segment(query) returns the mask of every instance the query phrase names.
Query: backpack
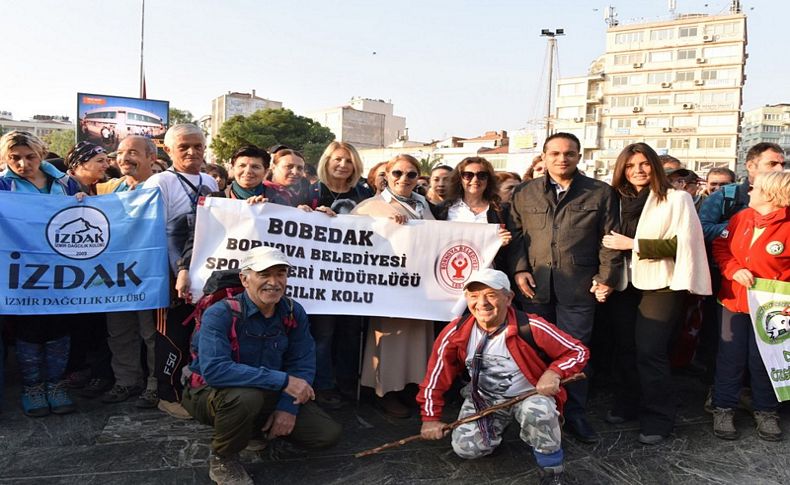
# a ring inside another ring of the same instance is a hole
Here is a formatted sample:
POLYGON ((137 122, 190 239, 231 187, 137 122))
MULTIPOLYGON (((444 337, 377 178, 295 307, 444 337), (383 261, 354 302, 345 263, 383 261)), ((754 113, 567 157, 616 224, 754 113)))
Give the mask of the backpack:
MULTIPOLYGON (((238 323, 243 315, 240 299, 238 297, 244 290, 239 278, 240 271, 236 269, 214 271, 205 284, 203 291, 204 295, 197 303, 194 310, 181 324, 186 325, 194 318, 195 326, 190 339, 190 343, 201 327, 202 316, 206 309, 218 302, 224 301, 231 311, 231 323, 228 333, 228 337, 231 349, 231 357, 234 362, 240 362, 240 348, 237 331, 238 323)), ((286 335, 296 326, 296 320, 294 316, 294 304, 293 299, 283 296, 288 306, 289 314, 283 321, 286 335)), ((201 375, 192 371, 189 380, 191 388, 198 388, 208 385, 201 375)), ((190 344, 190 354, 193 361, 198 357, 197 348, 190 344)))
POLYGON ((742 184, 737 184, 733 183, 722 187, 723 198, 722 205, 722 214, 719 222, 721 223, 727 221, 733 217, 734 215, 747 207, 749 202, 748 193, 744 194, 744 188, 742 184))

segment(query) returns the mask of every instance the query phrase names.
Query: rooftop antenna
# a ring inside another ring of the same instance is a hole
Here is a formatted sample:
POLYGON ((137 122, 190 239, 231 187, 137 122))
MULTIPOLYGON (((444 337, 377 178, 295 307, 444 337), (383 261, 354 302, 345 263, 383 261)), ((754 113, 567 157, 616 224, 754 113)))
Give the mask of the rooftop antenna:
POLYGON ((553 30, 547 29, 541 29, 541 36, 547 37, 548 42, 547 46, 548 58, 548 91, 546 111, 546 139, 552 134, 552 122, 551 113, 552 107, 553 75, 555 54, 557 53, 557 47, 556 36, 563 36, 565 33, 563 28, 558 28, 553 30))
POLYGON ((731 3, 730 8, 730 12, 733 13, 741 13, 742 9, 740 0, 732 0, 731 3))
POLYGON ((676 14, 677 4, 677 0, 668 0, 668 7, 670 15, 674 18, 675 18, 676 14))
POLYGON ((619 21, 617 19, 617 14, 613 6, 608 6, 605 13, 604 19, 609 28, 615 27, 619 25, 619 21))

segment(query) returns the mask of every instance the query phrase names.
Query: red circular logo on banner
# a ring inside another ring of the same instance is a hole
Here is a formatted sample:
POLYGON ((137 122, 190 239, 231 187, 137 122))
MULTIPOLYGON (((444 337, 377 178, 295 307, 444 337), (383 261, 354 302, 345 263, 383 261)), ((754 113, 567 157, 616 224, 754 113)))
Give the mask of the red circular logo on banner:
POLYGON ((480 266, 480 258, 476 250, 470 246, 465 244, 454 244, 441 252, 437 262, 435 270, 437 280, 443 288, 452 292, 463 289, 472 271, 478 270, 480 266))

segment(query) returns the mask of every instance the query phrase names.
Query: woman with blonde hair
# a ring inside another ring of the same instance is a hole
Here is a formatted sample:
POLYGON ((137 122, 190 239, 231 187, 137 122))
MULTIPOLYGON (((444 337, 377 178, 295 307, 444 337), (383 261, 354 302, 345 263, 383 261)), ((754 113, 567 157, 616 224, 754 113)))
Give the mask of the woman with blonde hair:
POLYGON ((317 172, 318 181, 311 186, 309 206, 314 209, 321 206, 328 207, 338 214, 349 213, 353 207, 361 201, 373 196, 373 192, 359 180, 363 177, 363 166, 361 158, 355 148, 350 144, 333 140, 325 149, 319 161, 317 172))
MULTIPOLYGON (((409 416, 409 409, 399 398, 397 392, 403 390, 407 384, 420 382, 424 376, 434 337, 433 322, 429 321, 379 316, 372 316, 369 321, 367 339, 364 352, 361 385, 374 388, 377 398, 377 404, 391 416, 404 418, 409 416)), ((390 218, 401 225, 410 220, 423 219, 434 220, 428 201, 414 191, 420 171, 419 162, 411 155, 397 155, 385 165, 387 186, 379 195, 361 202, 351 214, 390 218)))
MULTIPOLYGON (((780 441, 783 433, 779 425, 778 402, 767 371, 759 353, 748 304, 748 290, 755 287, 757 278, 776 281, 778 285, 787 285, 790 280, 790 195, 790 172, 771 172, 756 175, 750 195, 749 207, 731 218, 726 229, 713 243, 713 256, 721 270, 722 282, 718 298, 722 306, 721 323, 713 393, 714 417, 713 430, 717 437, 730 440, 738 439, 739 434, 734 425, 734 417, 747 368, 752 393, 752 402, 758 437, 768 441, 780 441)), ((786 309, 779 308, 774 319, 787 322, 786 309)))

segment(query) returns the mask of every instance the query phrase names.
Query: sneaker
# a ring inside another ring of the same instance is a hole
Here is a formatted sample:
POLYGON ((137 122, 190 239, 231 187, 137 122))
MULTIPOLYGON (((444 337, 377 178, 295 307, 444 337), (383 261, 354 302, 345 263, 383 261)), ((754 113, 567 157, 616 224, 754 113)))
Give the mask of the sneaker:
POLYGON ((44 388, 44 383, 32 386, 24 386, 21 398, 24 414, 31 417, 42 417, 50 414, 50 408, 44 388))
POLYGON ((46 396, 53 414, 67 414, 75 411, 75 405, 68 393, 65 381, 61 381, 55 384, 48 383, 46 396))
POLYGON ((754 417, 756 422, 758 438, 768 441, 781 441, 783 437, 782 431, 779 425, 779 417, 777 411, 754 411, 754 417))
POLYGON ((326 390, 319 390, 315 392, 315 402, 321 407, 325 409, 333 410, 341 408, 343 404, 339 392, 333 389, 328 389, 326 390))
POLYGON ((156 389, 146 389, 138 396, 135 402, 135 407, 145 409, 151 409, 156 408, 159 402, 158 394, 156 389))
POLYGON ((180 419, 188 420, 193 418, 189 413, 180 403, 167 401, 160 399, 157 405, 158 409, 175 418, 180 419))
POLYGON ((665 436, 657 434, 652 434, 648 435, 641 433, 638 436, 638 440, 641 444, 648 445, 655 445, 659 444, 667 438, 665 436))
POLYGON ((85 369, 83 370, 70 372, 65 376, 66 386, 70 389, 80 389, 84 387, 89 382, 90 378, 90 369, 85 369))
POLYGON ((539 485, 560 485, 563 471, 562 467, 548 467, 544 468, 538 468, 539 478, 539 485))
POLYGON ((78 395, 88 398, 95 398, 100 396, 107 391, 113 386, 113 382, 109 379, 97 378, 93 378, 81 389, 77 391, 78 395))
POLYGON ((134 385, 130 386, 124 386, 116 384, 108 391, 101 396, 101 402, 106 403, 118 403, 126 401, 131 397, 140 394, 142 391, 142 387, 134 385))
POLYGON ((228 457, 222 457, 213 453, 209 459, 209 478, 219 485, 253 485, 254 483, 249 475, 239 462, 236 455, 228 457))
POLYGON ((721 408, 716 407, 713 412, 714 419, 713 422, 713 432, 716 437, 727 440, 734 440, 739 438, 739 434, 734 424, 735 409, 721 408))

